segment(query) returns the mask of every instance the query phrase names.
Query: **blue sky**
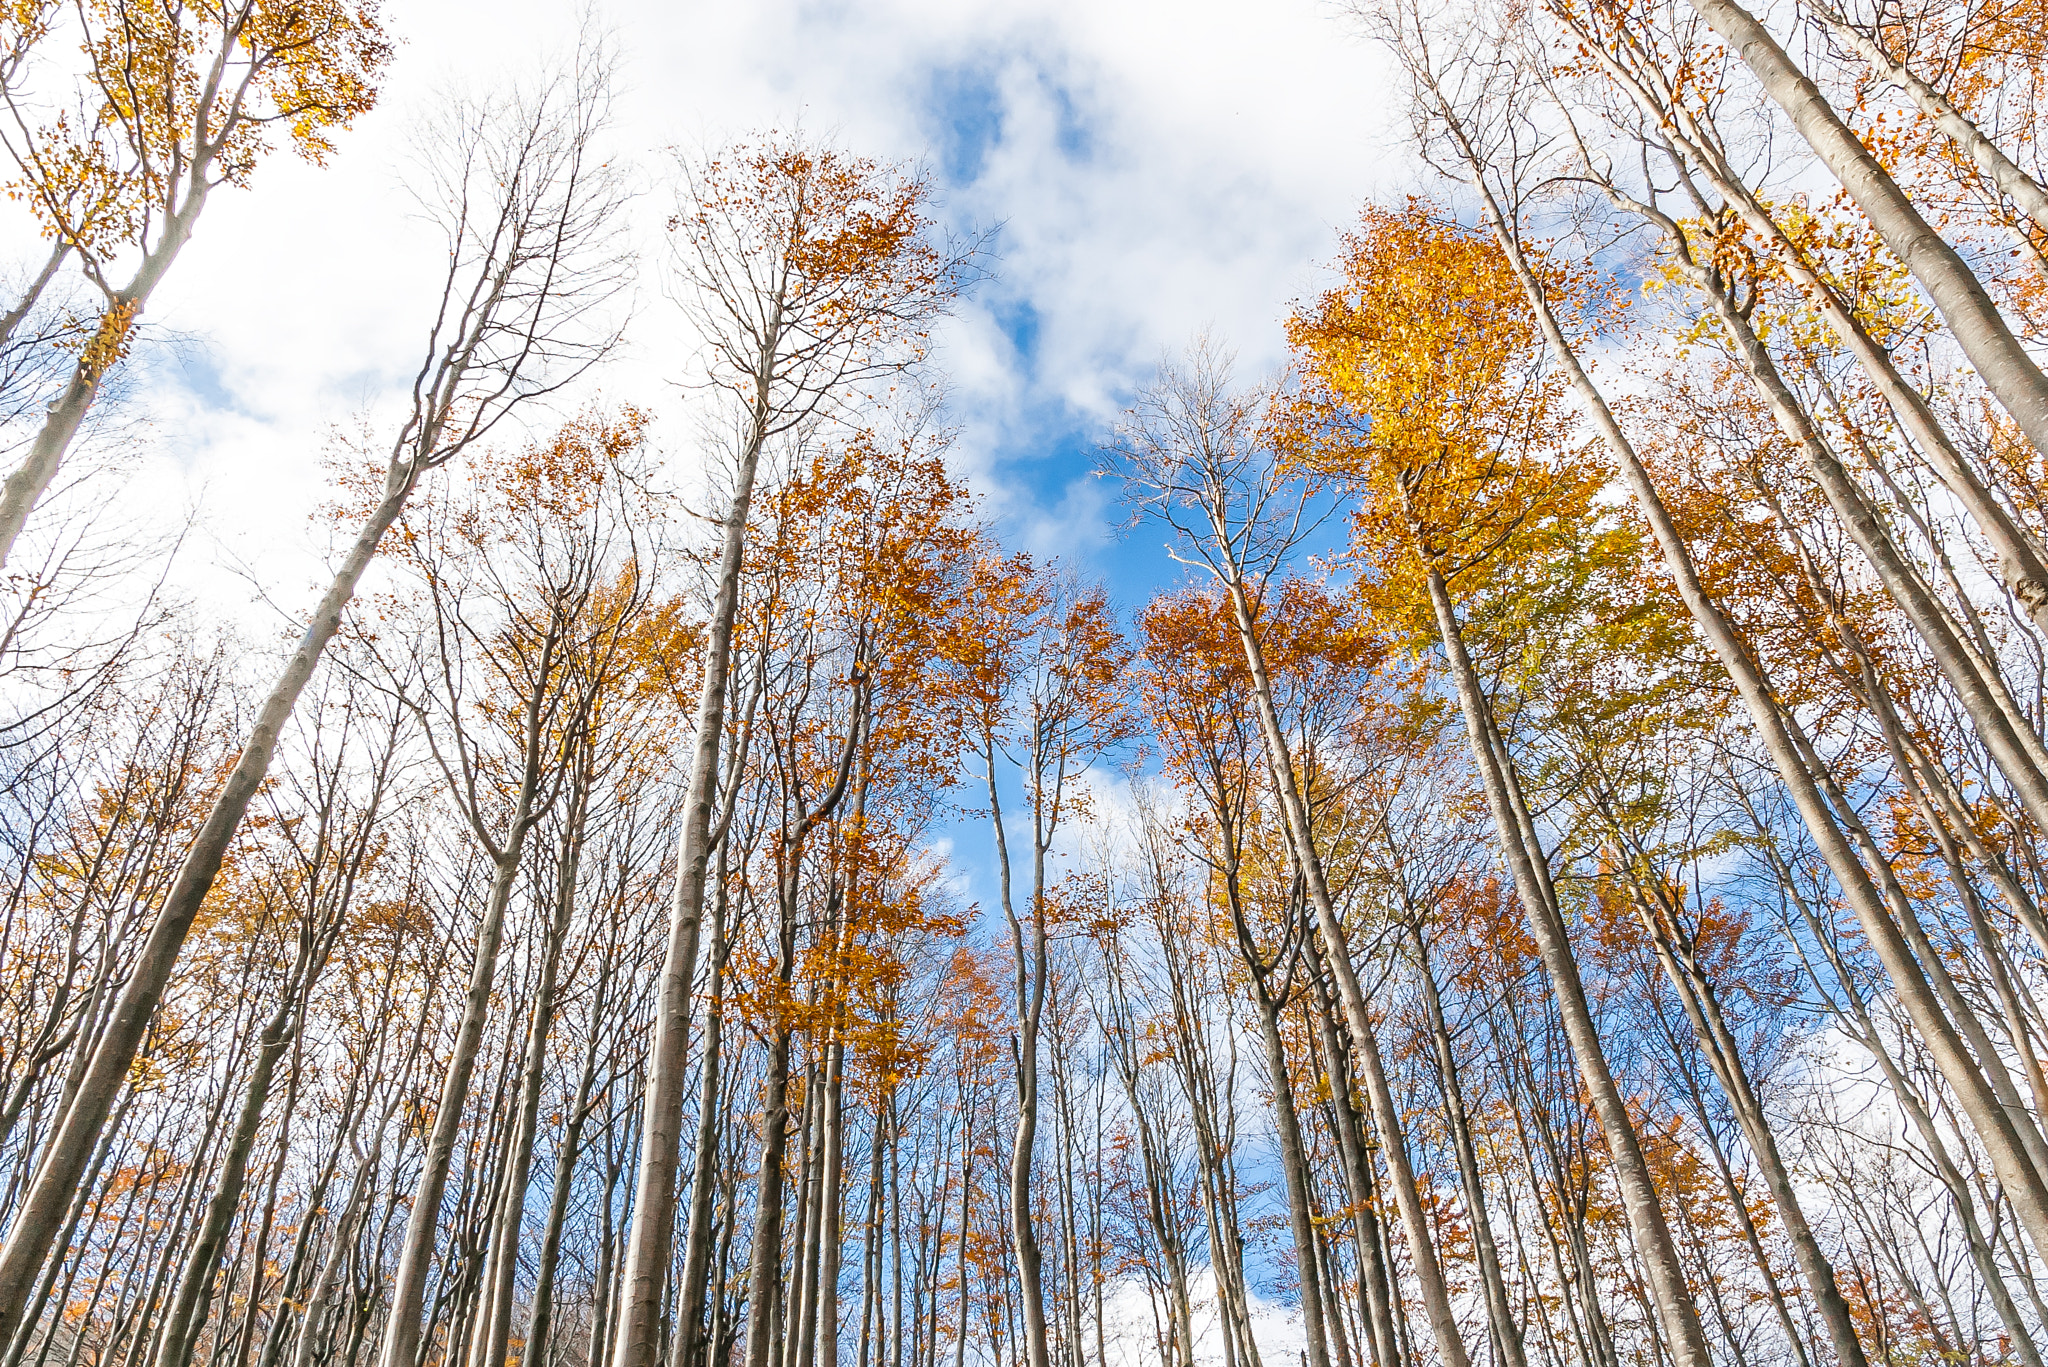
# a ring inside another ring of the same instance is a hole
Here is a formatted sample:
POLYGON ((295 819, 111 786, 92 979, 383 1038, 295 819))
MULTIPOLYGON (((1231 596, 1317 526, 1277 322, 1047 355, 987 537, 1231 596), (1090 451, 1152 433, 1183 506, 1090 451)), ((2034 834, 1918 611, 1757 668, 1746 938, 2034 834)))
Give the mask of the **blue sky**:
MULTIPOLYGON (((1236 348, 1248 378, 1277 365, 1287 305, 1317 287, 1319 266, 1363 198, 1413 183, 1385 63, 1316 0, 1205 4, 1139 0, 1011 0, 1007 3, 595 0, 594 17, 619 35, 625 56, 617 147, 644 175, 643 228, 652 243, 669 197, 661 176, 675 149, 709 146, 754 129, 798 125, 859 152, 926 164, 946 215, 961 231, 998 226, 996 271, 938 337, 958 464, 1008 543, 1102 579, 1127 612, 1180 575, 1150 529, 1120 536, 1113 489, 1094 477, 1097 447, 1135 385, 1204 329, 1236 348)), ((140 518, 202 519, 179 558, 179 584, 260 639, 286 622, 249 621, 252 578, 281 613, 311 598, 321 543, 307 523, 329 485, 321 460, 338 429, 386 414, 401 395, 423 340, 440 248, 411 213, 404 178, 410 121, 447 86, 488 87, 574 40, 576 12, 555 0, 386 0, 386 20, 402 45, 378 107, 346 136, 326 169, 275 157, 258 169, 253 189, 216 195, 193 243, 152 304, 145 437, 124 497, 140 518)), ((604 397, 650 407, 684 484, 691 479, 684 340, 649 251, 628 348, 601 378, 604 397)), ((979 859, 963 831, 959 854, 980 897, 979 859)))
MULTIPOLYGON (((999 227, 997 271, 939 337, 959 463, 1012 543, 1112 579, 1120 600, 1138 602, 1167 572, 1153 539, 1119 540, 1108 490, 1091 477, 1097 444, 1135 384, 1203 329, 1237 347, 1248 375, 1276 364, 1286 306, 1316 286, 1318 265, 1364 196, 1411 180, 1383 61, 1316 0, 1273 0, 1265 5, 1039 0, 983 5, 896 0, 851 4, 777 0, 746 6, 667 0, 593 0, 596 19, 619 35, 626 55, 617 147, 644 174, 643 217, 651 237, 669 198, 661 174, 676 149, 708 146, 749 130, 797 124, 864 153, 925 162, 957 227, 999 227)), ((216 195, 193 243, 153 303, 149 323, 161 341, 148 388, 151 432, 130 493, 143 509, 199 508, 206 532, 183 559, 197 593, 240 592, 222 566, 242 566, 281 589, 314 573, 305 521, 327 484, 320 458, 334 430, 386 412, 402 392, 422 340, 438 245, 411 213, 404 182, 409 127, 417 112, 448 86, 487 87, 573 41, 575 10, 547 0, 386 0, 386 17, 401 46, 378 107, 347 135, 326 169, 272 157, 249 189, 216 195)), ((677 414, 683 341, 651 251, 628 350, 601 380, 606 397, 677 414)), ((686 420, 667 424, 682 479, 689 479, 686 420)), ((23 247, 21 214, 3 222, 23 247)))

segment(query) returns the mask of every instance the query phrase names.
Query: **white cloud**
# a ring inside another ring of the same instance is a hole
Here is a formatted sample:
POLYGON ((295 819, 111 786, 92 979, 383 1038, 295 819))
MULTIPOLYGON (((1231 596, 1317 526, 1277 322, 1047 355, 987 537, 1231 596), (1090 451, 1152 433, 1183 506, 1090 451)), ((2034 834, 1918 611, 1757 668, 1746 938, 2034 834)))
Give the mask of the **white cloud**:
MULTIPOLYGON (((1155 1308, 1145 1285, 1135 1277, 1127 1277, 1112 1284, 1104 1298, 1104 1367, 1152 1367, 1161 1360, 1155 1329, 1155 1308)), ((1252 1332, 1262 1361, 1272 1367, 1291 1367, 1302 1360, 1305 1339, 1298 1310, 1248 1289, 1248 1302, 1252 1332)), ((1194 1359, 1205 1367, 1224 1362, 1223 1325, 1217 1305, 1212 1272, 1202 1269, 1190 1274, 1194 1359)), ((1160 1319, 1166 1313, 1163 1305, 1156 1312, 1160 1319)))
MULTIPOLYGON (((1108 422, 1129 385, 1205 325, 1236 340, 1252 370, 1277 361, 1284 305, 1314 285, 1314 264, 1365 192, 1404 176, 1386 102, 1386 65, 1316 4, 1017 3, 722 4, 616 0, 596 12, 623 39, 627 87, 618 142, 654 172, 668 149, 796 120, 853 148, 960 173, 944 190, 948 213, 963 223, 1002 224, 1000 274, 942 337, 964 466, 990 496, 992 510, 1039 548, 1089 553, 1111 512, 1066 466, 1038 463, 1048 445, 1108 422)), ((259 169, 254 190, 222 192, 149 312, 153 328, 181 338, 181 356, 161 358, 148 373, 154 440, 129 494, 144 507, 174 509, 201 495, 218 547, 199 543, 187 561, 245 559, 286 597, 311 575, 306 519, 326 488, 318 459, 329 429, 402 390, 422 347, 440 244, 411 213, 402 180, 409 117, 441 86, 502 81, 572 42, 575 12, 533 0, 395 0, 386 17, 402 44, 382 101, 323 170, 276 157, 259 169)), ((650 279, 629 351, 602 379, 605 392, 670 414, 659 430, 687 459, 678 322, 650 279)), ((203 592, 246 593, 223 575, 199 573, 203 592)), ((666 196, 651 189, 641 207, 656 224, 666 196)), ((26 246, 18 209, 5 241, 26 246)))

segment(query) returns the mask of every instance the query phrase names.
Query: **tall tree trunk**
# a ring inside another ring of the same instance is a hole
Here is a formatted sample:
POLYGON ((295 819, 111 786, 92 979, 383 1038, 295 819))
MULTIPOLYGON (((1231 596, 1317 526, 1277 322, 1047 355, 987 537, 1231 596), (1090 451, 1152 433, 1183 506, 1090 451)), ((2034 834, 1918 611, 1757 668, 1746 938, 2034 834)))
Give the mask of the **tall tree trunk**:
POLYGON ((256 1060, 215 1189, 194 1239, 163 1329, 159 1367, 186 1367, 200 1326, 194 1322, 217 1274, 220 1251, 239 1208, 249 1162, 277 1063, 291 1044, 298 1007, 298 985, 296 972, 259 1040, 256 1060))
MULTIPOLYGON (((1980 478, 1919 389, 1906 379, 1889 351, 1869 331, 1833 280, 1818 268, 1726 158, 1721 141, 1706 124, 1702 113, 1684 102, 1667 103, 1661 94, 1666 79, 1661 73, 1653 83, 1623 64, 1584 26, 1567 17, 1566 24, 1655 122, 1678 141, 1729 207, 1774 251, 1794 286, 1822 318, 1880 391, 1898 422, 1947 489, 1952 493, 1990 544, 1998 560, 2000 577, 2040 631, 2048 632, 2048 562, 2038 541, 2009 513, 1980 478)), ((1649 206, 1632 200, 1607 185, 1607 192, 1625 207, 1655 220, 1668 232, 1673 225, 1649 206)), ((2036 765, 2048 768, 2048 761, 2027 735, 2036 765)), ((1476 162, 1460 129, 1453 132, 1468 160, 1476 162)))
POLYGON ((1834 35, 1863 57, 1874 77, 1898 87, 1943 134, 1960 151, 2043 232, 2048 232, 2048 189, 2019 167, 1956 106, 1899 60, 1892 57, 1866 29, 1850 22, 1832 4, 1813 7, 1834 35))
POLYGON ((757 1186, 755 1230, 750 1254, 748 1284, 748 1321, 744 1367, 770 1367, 777 1354, 774 1305, 782 1283, 781 1270, 783 1219, 784 1161, 786 1142, 791 1035, 787 1028, 777 1028, 771 1045, 763 1095, 763 1138, 757 1186))
POLYGON ((1395 1329, 1393 1306, 1396 1294, 1384 1255, 1363 1116, 1356 1105, 1346 1052, 1338 1032, 1338 1006, 1330 999, 1329 985, 1313 943, 1304 946, 1316 1002, 1308 1013, 1329 1087, 1332 1129, 1336 1137, 1341 1178, 1353 1212, 1352 1225, 1361 1308, 1370 1329, 1368 1347, 1376 1367, 1400 1367, 1404 1361, 1395 1329))
MULTIPOLYGON (((954 1346, 953 1367, 965 1367, 969 1309, 968 1280, 968 1251, 970 1230, 973 1162, 973 1101, 971 1088, 962 1087, 966 1093, 961 1111, 961 1141, 959 1229, 956 1245, 956 1278, 959 1302, 959 1316, 954 1346)), ((935 1280, 934 1295, 939 1294, 935 1280)))
POLYGON ((1309 1167, 1292 1092, 1289 1068, 1278 1023, 1280 1009, 1261 980, 1255 983, 1256 1006, 1262 1045, 1272 1083, 1275 1127, 1284 1179, 1300 1289, 1300 1311, 1307 1367, 1331 1367, 1324 1321, 1324 1297, 1316 1250, 1316 1235, 1308 1195, 1309 1167))
POLYGON ((677 1180, 685 1096, 692 982, 695 976, 719 782, 720 751, 729 693, 732 639, 740 594, 749 509, 768 424, 768 393, 765 379, 755 395, 750 429, 736 470, 733 495, 724 524, 714 607, 706 631, 703 668, 668 941, 660 978, 642 1121, 642 1150, 623 1270, 626 1289, 611 1367, 653 1367, 658 1345, 662 1289, 673 1254, 677 1180))
POLYGON ((1734 0, 1691 0, 1692 7, 1733 49, 1860 208, 1887 245, 1927 291, 1965 355, 2038 452, 2048 457, 2048 379, 2015 337, 1981 283, 1954 249, 1931 227, 1885 168, 1845 123, 1764 26, 1734 0))
POLYGON ((559 963, 574 912, 588 784, 579 777, 565 825, 564 846, 558 869, 553 916, 541 948, 540 976, 535 994, 510 1147, 504 1199, 492 1238, 497 1254, 480 1302, 487 1318, 471 1356, 472 1367, 504 1367, 509 1345, 518 1257, 542 1092, 545 1085, 547 1045, 553 1022, 559 963))
POLYGON ((477 1057, 488 1016, 505 915, 520 863, 528 811, 515 816, 514 835, 495 863, 493 879, 478 932, 470 982, 417 1185, 412 1196, 380 1354, 380 1367, 416 1367, 424 1308, 424 1298, 447 1183, 477 1057))
POLYGON ((827 1046, 821 1128, 822 1150, 817 1227, 819 1231, 815 1362, 818 1367, 838 1367, 839 1316, 838 1287, 840 1272, 843 1209, 842 1188, 844 1129, 844 1101, 843 1090, 844 1040, 834 1037, 827 1046))
MULTIPOLYGON (((791 1225, 796 1240, 791 1270, 782 1292, 789 1315, 788 1331, 778 1337, 783 1367, 809 1367, 818 1291, 816 1272, 820 1248, 818 1195, 823 1109, 820 1060, 808 1060, 804 1073, 804 1104, 798 1132, 798 1195, 791 1225)), ((819 991, 814 983, 809 994, 808 1008, 815 1010, 819 991)))
MULTIPOLYGON (((1528 265, 1520 243, 1479 171, 1476 156, 1470 158, 1485 217, 1525 290, 1552 353, 1620 467, 1623 480, 1652 531, 1681 600, 1735 686, 1754 727, 1821 854, 1891 980, 1900 1001, 1927 1042, 1938 1069, 1956 1093, 2038 1254, 2048 1249, 2048 1192, 2012 1125, 1932 991, 1918 963, 1800 756, 1763 670, 1700 583, 1689 551, 1639 456, 1560 328, 1544 288, 1528 265)), ((1823 1307, 1838 1293, 1810 1287, 1823 1307)), ((1830 1318, 1831 1333, 1839 1340, 1854 1340, 1853 1330, 1844 1335, 1830 1318)))
POLYGON ((390 1121, 403 1095, 396 1087, 381 1119, 368 1157, 360 1157, 348 1199, 328 1235, 329 1247, 300 1316, 300 1328, 291 1361, 293 1367, 311 1367, 317 1351, 320 1321, 346 1259, 359 1235, 357 1224, 367 1210, 377 1183, 377 1174, 390 1121))
MULTIPOLYGON (((126 352, 136 324, 148 300, 190 239, 211 187, 206 175, 213 159, 206 156, 185 169, 185 201, 165 217, 163 234, 157 245, 145 254, 131 283, 110 297, 91 341, 84 347, 64 389, 50 407, 24 461, 0 485, 0 569, 5 565, 33 507, 49 487, 110 372, 126 352)), ((60 257, 54 253, 42 279, 45 284, 60 257)))
POLYGON ((996 776, 996 745, 991 737, 984 744, 989 811, 997 853, 999 896, 1012 941, 1017 1034, 1013 1037, 1018 1109, 1008 1173, 1008 1222, 1024 1322, 1026 1352, 1023 1367, 1047 1367, 1046 1331, 1040 1275, 1041 1254, 1033 1223, 1030 1196, 1039 1099, 1039 1032, 1048 968, 1044 917, 1045 837, 1041 824, 1034 832, 1032 900, 1028 927, 1015 911, 1011 890, 1011 869, 996 776))
POLYGON ((1565 1031, 1607 1147, 1637 1252, 1644 1264, 1668 1346, 1678 1367, 1710 1367, 1711 1356, 1658 1195, 1657 1189, 1625 1102, 1608 1066, 1543 856, 1528 843, 1501 740, 1465 645, 1446 583, 1434 561, 1428 561, 1428 586, 1437 624, 1466 723, 1471 750, 1506 859, 1560 1011, 1565 1031))
POLYGON ((1385 1073, 1370 1012, 1349 957, 1347 941, 1328 885, 1286 738, 1280 722, 1246 583, 1234 571, 1225 581, 1236 631, 1252 680, 1252 692, 1271 777, 1280 802, 1289 851, 1306 889, 1372 1106, 1418 1284, 1437 1345, 1447 1367, 1470 1367, 1470 1358, 1460 1332, 1405 1144, 1402 1120, 1385 1073))
POLYGON ((562 1143, 557 1157, 542 1242, 536 1260, 535 1284, 524 1349, 521 1356, 522 1367, 547 1367, 546 1358, 554 1332, 556 1275, 575 1170, 583 1145, 583 1134, 591 1111, 600 1055, 600 1039, 610 993, 614 961, 607 953, 589 1010, 586 1046, 576 1089, 568 1110, 562 1143))
POLYGON ((1514 1319, 1488 1209, 1475 1145, 1449 1029, 1422 929, 1411 905, 1407 928, 1415 951, 1425 1015, 1441 1073, 1452 1145, 1472 1226, 1474 1247, 1499 1362, 1505 1367, 1527 1367, 1521 1328, 1514 1319))
POLYGON ((723 982, 726 951, 723 925, 727 888, 722 877, 720 889, 713 901, 711 954, 690 1207, 677 1319, 681 1350, 677 1367, 706 1367, 708 1344, 704 1324, 705 1299, 711 1263, 714 1219, 713 1184, 717 1174, 724 1011, 723 982))

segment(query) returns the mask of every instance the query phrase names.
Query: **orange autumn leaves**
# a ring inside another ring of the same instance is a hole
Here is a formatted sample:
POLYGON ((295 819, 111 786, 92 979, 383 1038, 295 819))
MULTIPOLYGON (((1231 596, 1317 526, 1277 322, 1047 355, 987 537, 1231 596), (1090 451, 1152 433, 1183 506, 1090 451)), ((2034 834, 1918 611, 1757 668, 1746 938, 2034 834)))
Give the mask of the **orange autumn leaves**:
MULTIPOLYGON (((1437 639, 1426 581, 1440 574, 1463 618, 1468 644, 1488 671, 1527 684, 1562 670, 1581 677, 1606 672, 1616 694, 1638 687, 1632 660, 1685 658, 1689 638, 1660 578, 1648 570, 1639 529, 1609 494, 1611 472, 1579 434, 1569 400, 1551 371, 1522 287, 1492 241, 1426 200, 1412 199, 1397 207, 1367 206, 1358 227, 1343 238, 1336 285, 1298 308, 1287 323, 1293 363, 1268 410, 1263 437, 1281 461, 1343 496, 1350 536, 1330 564, 1344 573, 1345 611, 1390 645, 1418 654, 1437 639)), ((1587 313, 1608 302, 1580 287, 1587 313)))
POLYGON ((244 186, 274 138, 281 137, 304 160, 323 165, 334 150, 333 135, 371 108, 392 50, 375 0, 236 0, 204 5, 175 5, 156 0, 95 0, 72 8, 40 0, 18 0, 6 13, 14 65, 79 62, 76 99, 53 107, 37 125, 18 124, 6 194, 30 207, 45 235, 77 250, 92 273, 122 248, 148 245, 196 188, 216 183, 244 186))
POLYGON ((1351 480, 1357 494, 1350 554, 1361 564, 1363 589, 1381 616, 1427 633, 1428 608, 1419 575, 1432 564, 1465 599, 1501 582, 1518 564, 1613 534, 1594 506, 1607 471, 1569 446, 1570 426, 1558 381, 1541 366, 1542 345, 1519 282, 1489 238, 1455 223, 1426 201, 1412 200, 1399 211, 1369 206, 1358 229, 1343 238, 1341 282, 1288 320, 1298 380, 1282 410, 1281 449, 1306 468, 1351 480))

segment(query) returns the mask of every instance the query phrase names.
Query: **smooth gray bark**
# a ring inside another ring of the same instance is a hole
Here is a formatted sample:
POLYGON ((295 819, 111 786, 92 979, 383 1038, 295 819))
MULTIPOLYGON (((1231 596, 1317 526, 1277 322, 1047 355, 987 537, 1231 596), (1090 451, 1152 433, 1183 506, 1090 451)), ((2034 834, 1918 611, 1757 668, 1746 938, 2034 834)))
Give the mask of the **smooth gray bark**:
POLYGON ((1669 1349, 1680 1367, 1709 1367, 1712 1358, 1651 1173, 1624 1099, 1611 1073, 1542 855, 1526 840, 1497 731, 1463 638, 1448 587, 1434 562, 1427 563, 1432 606, 1466 724, 1472 755, 1519 898, 1557 1002, 1568 1040, 1607 1147, 1637 1253, 1644 1265, 1669 1349))
POLYGON ((1763 671, 1739 635, 1702 588, 1688 548, 1638 454, 1559 326, 1545 289, 1530 270, 1519 242, 1473 160, 1474 178, 1489 225, 1523 285, 1551 352, 1620 468, 1623 479, 1658 544, 1667 570, 1691 617, 1734 684, 1753 725, 1826 862, 1932 1054, 1977 1131, 2037 1251, 2048 1248, 2048 1198, 2011 1123, 1931 990, 1914 956, 1800 756, 1763 671))
POLYGON ((415 1367, 423 1325, 424 1300, 446 1188, 479 1049, 482 1043, 502 940, 505 913, 523 852, 527 812, 521 812, 513 837, 495 863, 493 878, 476 936, 472 972, 419 1177, 411 1197, 379 1358, 381 1367, 415 1367))
MULTIPOLYGON (((587 805, 588 777, 580 775, 568 815, 554 898, 554 913, 541 949, 540 980, 536 989, 522 1072, 503 1203, 492 1238, 495 1254, 480 1300, 486 1319, 470 1359, 474 1367, 503 1367, 508 1351, 519 1250, 546 1065, 547 1045, 553 1022, 560 959, 574 913, 587 805)), ((587 752, 578 763, 588 764, 587 752)))
POLYGON ((1863 212, 1891 250, 1922 285, 1973 366, 2037 451, 2048 456, 2048 379, 2014 335, 1979 280, 1954 249, 1927 222, 1886 169, 1852 131, 1766 28, 1735 0, 1689 0, 1693 8, 1728 43, 1863 212))
POLYGON ((1407 929, 1414 949, 1425 1014, 1443 1082, 1447 1121, 1473 1232, 1474 1247, 1499 1360, 1506 1367, 1527 1367, 1521 1329, 1514 1319, 1487 1205, 1476 1147, 1463 1094, 1452 1038, 1422 928, 1411 906, 1407 929))
POLYGON ((611 1367, 652 1367, 658 1348, 663 1282, 672 1256, 691 1017, 691 991, 696 972, 710 856, 731 670, 731 644, 740 598, 750 505, 770 420, 769 379, 776 361, 770 350, 757 377, 749 429, 741 452, 723 528, 715 600, 706 632, 703 665, 668 941, 661 972, 642 1121, 642 1143, 633 1209, 622 1266, 624 1290, 611 1367))
POLYGON ((1291 860, 1301 874, 1350 1033, 1381 1142, 1396 1205, 1433 1335, 1447 1367, 1469 1367, 1471 1361, 1455 1316, 1403 1136, 1402 1121, 1384 1068, 1370 1011, 1350 960, 1346 939, 1324 871, 1289 748, 1273 700, 1273 691, 1245 582, 1234 573, 1224 581, 1236 631, 1251 676, 1253 696, 1271 778, 1280 802, 1291 860))
POLYGON ((1833 34, 1845 42, 1863 58, 1874 76, 1897 86, 1973 164, 2041 230, 2048 233, 2048 189, 2013 162, 1980 128, 1936 89, 1883 48, 1868 29, 1850 22, 1840 10, 1826 4, 1812 7, 1833 34))

